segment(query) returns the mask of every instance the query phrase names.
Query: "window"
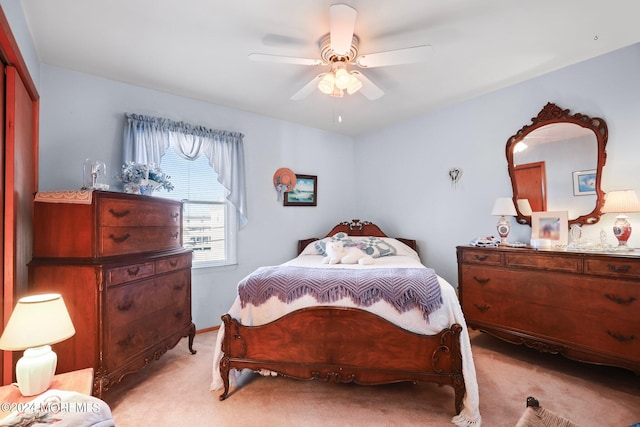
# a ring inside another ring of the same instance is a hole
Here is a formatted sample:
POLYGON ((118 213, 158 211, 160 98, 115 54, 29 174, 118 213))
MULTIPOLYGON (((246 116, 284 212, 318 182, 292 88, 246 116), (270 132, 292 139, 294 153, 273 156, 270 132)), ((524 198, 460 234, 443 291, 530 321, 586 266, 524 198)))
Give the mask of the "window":
POLYGON ((216 266, 231 265, 236 263, 236 234, 237 226, 236 209, 225 199, 226 190, 218 181, 216 172, 210 165, 206 156, 201 154, 195 161, 187 160, 178 155, 172 148, 168 148, 161 160, 160 169, 171 177, 171 181, 175 189, 169 192, 161 190, 159 196, 183 202, 183 245, 193 250, 193 268, 216 266))
POLYGON ((165 118, 126 113, 126 121, 123 137, 123 160, 143 164, 157 164, 170 176, 175 189, 162 195, 183 202, 183 245, 194 248, 194 267, 232 265, 237 263, 236 249, 237 231, 248 223, 244 170, 243 133, 211 129, 202 126, 170 120, 165 118))

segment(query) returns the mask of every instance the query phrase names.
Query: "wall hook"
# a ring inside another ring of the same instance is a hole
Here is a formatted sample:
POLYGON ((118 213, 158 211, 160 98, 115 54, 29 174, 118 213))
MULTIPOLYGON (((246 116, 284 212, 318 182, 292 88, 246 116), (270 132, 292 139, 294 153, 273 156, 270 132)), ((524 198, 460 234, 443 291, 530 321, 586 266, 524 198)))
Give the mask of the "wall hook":
POLYGON ((456 167, 452 167, 451 169, 450 167, 448 174, 453 187, 455 188, 456 185, 461 178, 463 174, 463 170, 460 168, 456 167))

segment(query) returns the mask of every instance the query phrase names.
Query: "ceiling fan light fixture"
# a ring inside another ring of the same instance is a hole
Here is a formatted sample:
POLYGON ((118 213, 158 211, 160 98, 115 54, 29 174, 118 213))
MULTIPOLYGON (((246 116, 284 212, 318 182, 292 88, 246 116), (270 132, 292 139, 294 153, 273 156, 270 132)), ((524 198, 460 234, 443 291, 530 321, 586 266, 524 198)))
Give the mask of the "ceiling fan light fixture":
POLYGON ((335 78, 335 85, 340 89, 346 89, 348 86, 351 80, 351 76, 345 68, 339 68, 335 73, 336 77, 335 78))
POLYGON ((355 93, 362 88, 363 85, 361 81, 358 79, 352 74, 350 74, 350 78, 349 83, 346 89, 348 94, 351 95, 355 93))
POLYGON ((335 76, 331 72, 324 75, 318 84, 318 89, 322 92, 328 95, 331 95, 334 91, 335 76))

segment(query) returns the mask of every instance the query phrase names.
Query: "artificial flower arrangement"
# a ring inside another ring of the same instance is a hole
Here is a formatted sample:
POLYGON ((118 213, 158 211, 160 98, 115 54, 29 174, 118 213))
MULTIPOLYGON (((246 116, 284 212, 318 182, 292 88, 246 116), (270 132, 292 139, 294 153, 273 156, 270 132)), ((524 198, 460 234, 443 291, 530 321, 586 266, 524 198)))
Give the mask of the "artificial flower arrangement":
POLYGON ((139 189, 144 193, 145 187, 154 190, 163 188, 168 191, 174 190, 174 186, 170 182, 170 176, 162 172, 160 168, 156 166, 152 163, 148 165, 144 164, 139 164, 131 161, 127 161, 122 166, 121 172, 115 177, 125 184, 125 191, 127 191, 127 184, 137 185, 139 189))

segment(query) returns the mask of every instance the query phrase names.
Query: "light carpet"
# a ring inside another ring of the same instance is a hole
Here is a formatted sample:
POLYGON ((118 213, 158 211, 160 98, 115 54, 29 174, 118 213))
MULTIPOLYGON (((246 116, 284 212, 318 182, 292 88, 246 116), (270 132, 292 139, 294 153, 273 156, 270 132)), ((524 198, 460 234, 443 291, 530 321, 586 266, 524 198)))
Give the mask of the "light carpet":
MULTIPOLYGON (((263 377, 249 373, 241 387, 232 391, 226 401, 218 401, 219 391, 210 391, 213 348, 217 333, 213 331, 196 335, 194 346, 198 351, 195 356, 188 353, 186 338, 161 358, 140 371, 129 375, 104 394, 103 399, 110 405, 117 427, 162 426, 263 426, 453 426, 449 420, 454 416, 453 388, 431 384, 415 384, 408 383, 378 386, 365 386, 296 380, 279 377, 263 377)), ((640 421, 640 377, 622 369, 584 364, 568 360, 560 356, 540 353, 529 348, 508 344, 482 333, 471 331, 471 340, 480 392, 480 409, 485 427, 515 426, 525 409, 527 396, 534 396, 540 401, 540 405, 582 426, 625 427, 640 421)))

